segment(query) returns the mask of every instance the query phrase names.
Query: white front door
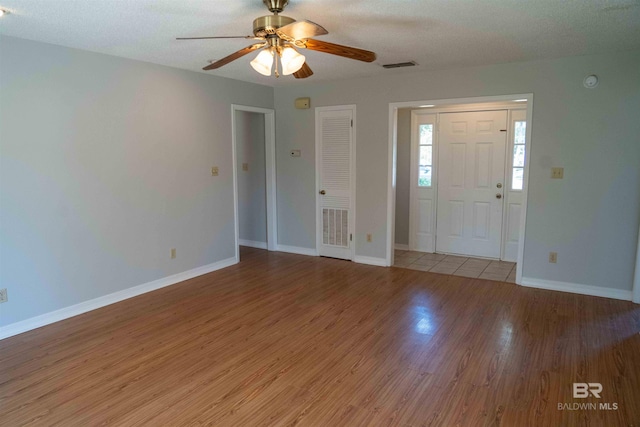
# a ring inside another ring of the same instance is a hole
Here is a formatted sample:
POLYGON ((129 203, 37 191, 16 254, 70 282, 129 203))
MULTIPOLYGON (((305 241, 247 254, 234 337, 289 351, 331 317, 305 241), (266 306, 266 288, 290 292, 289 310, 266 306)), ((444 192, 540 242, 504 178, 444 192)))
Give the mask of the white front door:
POLYGON ((423 110, 411 111, 411 143, 410 192, 409 246, 411 250, 425 252, 435 252, 435 241, 436 173, 434 169, 436 154, 436 115, 427 113, 423 110))
POLYGON ((322 107, 316 109, 316 152, 317 184, 317 249, 319 255, 350 260, 353 258, 352 239, 354 216, 355 159, 353 122, 355 107, 322 107))
POLYGON ((441 252, 495 258, 500 258, 501 253, 502 220, 505 177, 505 162, 507 111, 484 111, 480 112, 446 113, 440 115, 439 152, 439 175, 437 211, 437 236, 436 251, 441 252))

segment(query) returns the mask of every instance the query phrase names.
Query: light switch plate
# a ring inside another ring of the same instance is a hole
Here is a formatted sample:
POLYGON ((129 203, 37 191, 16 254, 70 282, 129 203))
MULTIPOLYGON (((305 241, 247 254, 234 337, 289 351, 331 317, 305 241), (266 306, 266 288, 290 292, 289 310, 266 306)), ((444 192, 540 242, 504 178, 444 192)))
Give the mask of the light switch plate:
POLYGON ((244 171, 248 171, 249 169, 249 164, 247 163, 243 163, 242 166, 242 170, 244 171))
POLYGON ((214 176, 218 176, 219 174, 219 168, 216 166, 215 166, 211 168, 211 175, 214 176))
POLYGON ((552 173, 551 178, 554 179, 563 179, 563 175, 564 169, 561 167, 553 167, 552 169, 552 173))

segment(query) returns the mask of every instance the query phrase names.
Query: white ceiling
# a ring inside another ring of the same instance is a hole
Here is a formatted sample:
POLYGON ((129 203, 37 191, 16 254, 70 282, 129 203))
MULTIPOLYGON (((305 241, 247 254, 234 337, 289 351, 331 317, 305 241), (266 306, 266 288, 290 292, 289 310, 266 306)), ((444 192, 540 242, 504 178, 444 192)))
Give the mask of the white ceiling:
MULTIPOLYGON (((375 51, 379 58, 373 63, 364 63, 318 52, 302 51, 315 74, 306 81, 312 81, 449 68, 618 51, 640 49, 640 0, 309 0, 291 0, 283 15, 314 21, 324 26, 330 33, 318 39, 375 51), (415 60, 420 66, 406 69, 385 70, 381 64, 415 60)), ((175 41, 176 37, 252 34, 252 19, 270 13, 260 0, 0 0, 0 6, 12 12, 0 19, 0 34, 66 46, 201 72, 210 59, 219 59, 252 43, 243 39, 190 41, 175 41)), ((219 69, 205 73, 273 86, 304 83, 290 76, 278 78, 260 76, 247 64, 256 54, 250 54, 219 69)))

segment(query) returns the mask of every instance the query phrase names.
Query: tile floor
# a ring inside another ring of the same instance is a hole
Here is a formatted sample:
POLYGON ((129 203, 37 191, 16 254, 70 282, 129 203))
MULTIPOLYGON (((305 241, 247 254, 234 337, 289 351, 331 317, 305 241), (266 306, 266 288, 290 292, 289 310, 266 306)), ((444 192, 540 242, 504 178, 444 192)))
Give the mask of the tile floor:
POLYGON ((501 261, 494 261, 469 257, 448 255, 410 251, 395 250, 395 261, 394 266, 398 267, 444 274, 448 274, 473 278, 477 278, 515 283, 516 271, 516 263, 501 261))

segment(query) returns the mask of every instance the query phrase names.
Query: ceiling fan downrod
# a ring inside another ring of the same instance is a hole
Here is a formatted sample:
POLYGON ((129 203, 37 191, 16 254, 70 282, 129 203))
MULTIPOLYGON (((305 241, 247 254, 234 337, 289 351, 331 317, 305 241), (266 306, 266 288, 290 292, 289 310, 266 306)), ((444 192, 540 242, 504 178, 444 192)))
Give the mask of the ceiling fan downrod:
POLYGON ((289 0, 263 0, 263 2, 267 7, 269 11, 277 15, 278 13, 282 12, 287 5, 289 0))

